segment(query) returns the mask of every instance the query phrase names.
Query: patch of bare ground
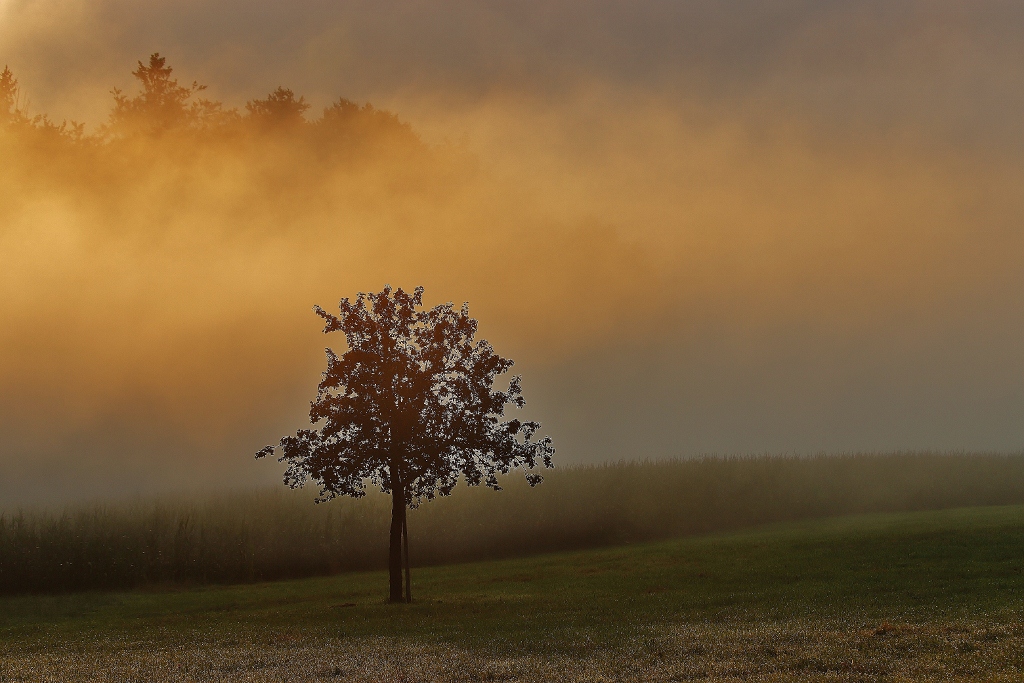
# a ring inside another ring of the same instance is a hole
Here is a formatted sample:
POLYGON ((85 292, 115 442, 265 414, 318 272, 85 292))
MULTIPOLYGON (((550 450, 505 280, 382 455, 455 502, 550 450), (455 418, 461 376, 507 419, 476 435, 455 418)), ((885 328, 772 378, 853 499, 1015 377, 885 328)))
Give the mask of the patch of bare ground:
POLYGON ((653 681, 1019 681, 1024 675, 1024 625, 1021 621, 924 623, 886 622, 875 623, 809 620, 755 623, 700 623, 636 629, 615 643, 597 643, 583 637, 555 655, 524 651, 498 644, 482 650, 382 637, 358 639, 297 632, 248 632, 244 637, 153 640, 111 639, 59 647, 34 647, 27 641, 4 646, 0 660, 0 682, 109 682, 127 683, 223 681, 238 682, 289 681, 293 683, 338 680, 368 683, 446 681, 653 681))

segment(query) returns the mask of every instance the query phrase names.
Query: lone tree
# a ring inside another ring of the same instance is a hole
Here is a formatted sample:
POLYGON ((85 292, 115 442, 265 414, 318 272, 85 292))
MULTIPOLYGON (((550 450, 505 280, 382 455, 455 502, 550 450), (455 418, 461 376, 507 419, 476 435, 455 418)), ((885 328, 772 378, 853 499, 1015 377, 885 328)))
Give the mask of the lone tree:
MULTIPOLYGON (((500 491, 497 475, 516 468, 552 467, 553 446, 550 437, 536 438, 539 423, 504 418, 506 406, 524 407, 519 376, 512 377, 507 391, 494 390, 495 378, 511 369, 514 361, 498 356, 486 340, 474 341, 478 322, 469 316, 467 303, 458 310, 450 303, 422 311, 422 286, 411 294, 386 287, 378 294, 359 294, 355 301, 343 298, 337 317, 316 306, 315 312, 326 321, 324 333, 343 331, 349 349, 340 357, 327 348, 327 367, 310 410, 310 420, 315 427, 281 439, 279 446, 268 446, 255 454, 258 459, 280 450, 279 461, 288 463, 283 481, 294 489, 313 479, 321 490, 316 502, 325 502, 339 496, 362 497, 369 482, 392 496, 389 563, 390 602, 410 601, 406 509, 452 491, 461 476, 470 485, 484 485, 500 491), (405 597, 402 589, 403 539, 406 576, 405 597)), ((525 476, 532 487, 543 479, 532 471, 525 476)))

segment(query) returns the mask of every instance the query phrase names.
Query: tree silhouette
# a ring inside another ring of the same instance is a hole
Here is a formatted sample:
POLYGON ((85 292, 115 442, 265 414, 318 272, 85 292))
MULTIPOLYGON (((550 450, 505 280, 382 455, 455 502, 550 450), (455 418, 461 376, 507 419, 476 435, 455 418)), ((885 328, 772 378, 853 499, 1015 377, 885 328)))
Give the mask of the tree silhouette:
POLYGON ((303 114, 311 107, 301 95, 297 100, 293 91, 283 87, 278 87, 264 99, 251 100, 246 104, 246 108, 252 120, 262 125, 270 127, 293 127, 304 123, 303 114))
POLYGON ((4 70, 0 74, 0 125, 4 125, 12 123, 20 119, 20 113, 18 109, 18 82, 9 68, 5 66, 4 70))
MULTIPOLYGON (((355 301, 342 298, 338 317, 316 306, 315 312, 326 321, 324 333, 342 331, 349 349, 340 357, 327 348, 327 367, 310 410, 310 420, 317 429, 303 430, 280 440, 280 461, 288 464, 283 481, 294 489, 313 479, 320 487, 319 503, 340 496, 363 497, 368 482, 392 496, 389 563, 391 602, 402 602, 402 543, 406 530, 406 508, 451 492, 461 477, 470 485, 484 485, 500 491, 497 476, 517 467, 531 470, 540 464, 551 468, 554 449, 550 437, 536 438, 539 423, 503 419, 506 406, 524 407, 519 376, 512 377, 507 391, 494 390, 494 380, 512 367, 513 361, 497 355, 486 340, 474 341, 478 322, 470 317, 466 303, 458 311, 449 303, 422 311, 422 286, 411 294, 388 287, 378 294, 359 294, 355 301)), ((268 446, 257 453, 256 458, 272 455, 278 447, 268 446)), ((526 473, 531 487, 543 480, 538 473, 526 473)), ((406 600, 410 600, 408 585, 408 553, 406 547, 406 600)))
POLYGON ((49 146, 50 153, 60 149, 59 144, 71 141, 81 141, 84 131, 84 124, 65 121, 58 125, 53 123, 46 115, 41 114, 30 117, 26 114, 27 105, 22 101, 19 83, 7 66, 0 73, 0 131, 15 132, 26 135, 26 139, 31 139, 36 142, 57 143, 49 146))
POLYGON ((173 69, 166 65, 166 58, 157 53, 152 53, 147 65, 140 61, 136 70, 131 73, 139 81, 142 91, 134 97, 129 97, 117 88, 113 90, 114 104, 106 132, 119 136, 138 134, 158 135, 171 130, 196 129, 223 120, 230 120, 238 115, 231 111, 225 111, 220 103, 195 97, 207 87, 196 82, 186 87, 171 77, 173 69))

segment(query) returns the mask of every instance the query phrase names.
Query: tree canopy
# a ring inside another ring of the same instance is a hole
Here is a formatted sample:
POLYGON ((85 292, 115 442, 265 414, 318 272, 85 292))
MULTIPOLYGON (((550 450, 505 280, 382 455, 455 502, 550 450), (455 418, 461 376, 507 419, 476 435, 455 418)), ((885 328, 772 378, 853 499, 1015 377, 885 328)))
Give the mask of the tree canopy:
POLYGON ((106 131, 114 135, 126 135, 142 133, 156 134, 169 130, 199 127, 211 112, 219 109, 219 105, 208 100, 194 99, 197 94, 205 90, 206 86, 194 82, 186 87, 171 77, 173 70, 158 52, 150 56, 148 63, 138 62, 138 68, 131 73, 141 85, 141 92, 131 98, 116 87, 112 92, 114 97, 114 104, 106 131))
POLYGON ((22 132, 39 132, 61 136, 67 141, 81 141, 87 138, 90 145, 128 139, 134 141, 191 138, 193 142, 214 140, 257 141, 264 134, 288 134, 295 148, 308 147, 316 150, 323 156, 325 149, 366 149, 374 147, 394 149, 394 143, 409 150, 424 148, 409 126, 392 113, 376 109, 370 104, 357 105, 343 98, 323 109, 322 115, 314 119, 305 118, 311 106, 304 97, 283 86, 277 87, 265 97, 249 100, 242 111, 203 96, 208 87, 196 81, 186 85, 174 77, 174 70, 160 53, 154 53, 131 72, 139 88, 133 94, 117 88, 112 89, 113 103, 107 121, 91 136, 84 136, 84 126, 74 122, 55 125, 44 115, 28 116, 19 106, 19 83, 10 69, 0 70, 0 127, 9 128, 16 123, 22 132))
MULTIPOLYGON (((450 493, 461 477, 470 485, 484 484, 499 491, 498 474, 506 474, 514 467, 550 466, 554 450, 550 437, 536 438, 539 422, 503 419, 507 406, 525 407, 519 375, 512 378, 506 391, 492 389, 496 378, 510 369, 514 361, 499 356, 486 340, 474 341, 478 325, 464 305, 458 310, 450 302, 421 312, 423 287, 408 293, 386 287, 380 294, 361 294, 353 301, 343 298, 338 317, 316 306, 315 312, 326 321, 324 333, 342 331, 349 348, 342 356, 327 348, 327 367, 310 410, 310 421, 320 428, 300 431, 279 441, 280 460, 289 464, 284 481, 295 488, 312 479, 320 486, 320 501, 341 495, 364 496, 366 479, 389 494, 397 484, 405 486, 410 504, 450 493)), ((529 471, 526 478, 535 486, 543 477, 529 471)), ((277 447, 267 445, 257 457, 272 455, 277 447)))
POLYGON ((4 70, 0 74, 0 124, 7 124, 14 120, 19 114, 17 106, 18 82, 9 68, 5 66, 4 70))
POLYGON ((265 125, 276 126, 295 126, 304 122, 303 115, 311 107, 302 96, 296 98, 294 93, 290 88, 278 87, 264 99, 257 99, 249 101, 246 105, 246 109, 253 120, 265 125))

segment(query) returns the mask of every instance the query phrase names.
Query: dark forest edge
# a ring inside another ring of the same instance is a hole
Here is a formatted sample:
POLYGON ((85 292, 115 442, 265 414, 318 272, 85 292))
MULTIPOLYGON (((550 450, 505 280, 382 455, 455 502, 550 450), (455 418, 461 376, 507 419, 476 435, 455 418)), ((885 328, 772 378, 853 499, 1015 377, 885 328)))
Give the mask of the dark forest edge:
MULTIPOLYGON (((532 490, 521 478, 509 478, 501 493, 459 486, 452 495, 410 513, 411 563, 420 566, 535 554, 552 551, 606 546, 737 529, 772 523, 872 512, 896 512, 1024 503, 1024 455, 907 453, 836 456, 721 458, 561 468, 547 474, 544 486, 532 490)), ((165 584, 241 583, 385 568, 387 561, 387 498, 381 494, 311 506, 312 491, 266 491, 230 494, 202 500, 151 500, 128 504, 86 505, 59 511, 5 512, 0 521, 0 592, 11 594, 129 588, 165 584)))
POLYGON ((173 69, 160 54, 153 53, 146 64, 140 61, 133 73, 140 90, 132 96, 116 88, 112 90, 113 104, 107 121, 91 135, 86 134, 84 124, 73 121, 56 124, 45 114, 29 115, 24 104, 19 81, 7 66, 0 73, 0 129, 54 140, 98 144, 141 138, 180 137, 229 139, 254 134, 261 135, 305 132, 321 138, 348 134, 386 131, 414 140, 411 129, 393 113, 341 98, 324 110, 319 118, 310 120, 305 117, 311 106, 303 96, 297 96, 291 89, 280 86, 262 99, 249 100, 242 111, 203 96, 207 86, 194 82, 185 86, 172 76, 173 69))
MULTIPOLYGON (((290 225, 296 217, 335 213, 339 199, 372 195, 367 186, 390 196, 442 192, 472 172, 474 161, 450 144, 426 144, 409 124, 390 111, 340 98, 314 116, 305 98, 284 87, 247 102, 242 111, 204 97, 205 86, 181 84, 162 56, 155 54, 133 72, 138 88, 130 94, 114 88, 108 119, 87 134, 84 124, 73 122, 54 123, 47 115, 27 113, 17 76, 6 68, 0 73, 0 158, 0 185, 19 188, 18 201, 56 193, 78 203, 107 208, 99 214, 111 230, 121 214, 134 214, 140 205, 166 204, 170 215, 179 215, 211 201, 234 220, 229 224, 267 222, 279 226, 290 225), (223 197, 243 194, 234 204, 223 197)), ((145 220, 123 228, 133 232, 154 230, 145 220)), ((0 216, 10 206, 0 201, 0 216)))

